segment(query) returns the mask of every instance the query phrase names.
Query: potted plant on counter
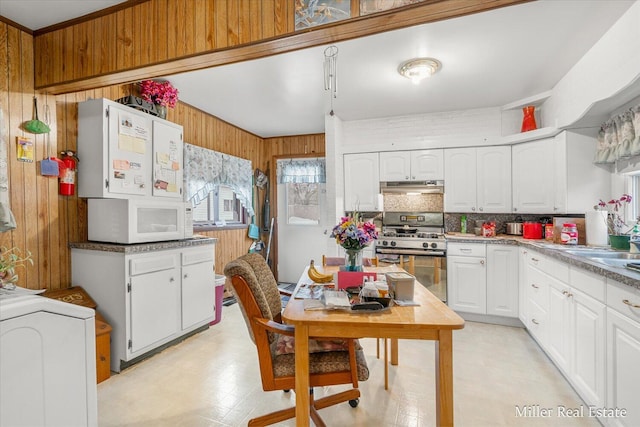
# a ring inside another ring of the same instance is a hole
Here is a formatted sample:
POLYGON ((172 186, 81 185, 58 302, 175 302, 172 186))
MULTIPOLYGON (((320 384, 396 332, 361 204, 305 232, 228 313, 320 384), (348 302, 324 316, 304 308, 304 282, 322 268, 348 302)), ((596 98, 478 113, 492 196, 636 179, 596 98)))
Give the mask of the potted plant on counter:
POLYGON ((612 199, 608 202, 605 202, 601 199, 595 207, 598 210, 603 210, 607 212, 607 226, 610 246, 615 249, 628 250, 630 249, 629 242, 631 227, 626 224, 624 217, 626 206, 631 202, 632 198, 629 194, 623 194, 619 199, 612 199))
POLYGON ((0 250, 0 288, 11 290, 15 289, 15 284, 18 280, 18 276, 15 271, 16 267, 23 266, 28 262, 33 266, 33 261, 31 258, 31 254, 28 250, 24 256, 21 250, 15 247, 8 249, 3 246, 0 250))

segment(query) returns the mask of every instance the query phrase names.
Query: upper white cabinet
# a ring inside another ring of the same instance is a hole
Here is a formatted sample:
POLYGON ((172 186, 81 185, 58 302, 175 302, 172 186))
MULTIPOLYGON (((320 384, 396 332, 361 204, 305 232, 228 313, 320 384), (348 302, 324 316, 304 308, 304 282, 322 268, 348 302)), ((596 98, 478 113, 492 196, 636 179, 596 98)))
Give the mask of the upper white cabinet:
POLYGON ((575 132, 564 131, 553 138, 519 144, 512 147, 513 165, 513 211, 520 213, 537 213, 578 214, 591 210, 599 199, 609 197, 611 175, 607 169, 593 164, 593 157, 595 150, 596 138, 575 132))
POLYGON ((512 147, 512 173, 513 195, 513 212, 530 213, 549 213, 554 212, 554 179, 553 138, 519 144, 512 147))
POLYGON ((475 212, 498 213, 511 212, 511 146, 491 146, 489 147, 449 149, 444 150, 445 180, 445 198, 444 203, 446 212, 475 212))
POLYGON ((183 131, 181 126, 106 99, 93 99, 78 104, 78 155, 82 160, 78 165, 78 197, 115 198, 127 198, 133 196, 158 196, 182 199, 183 173, 183 131))
POLYGON ((404 151, 390 152, 380 152, 380 181, 413 181, 444 180, 444 172, 443 149, 435 149, 431 150, 404 151))
POLYGON ((344 154, 344 194, 345 210, 350 211, 354 210, 365 211, 377 211, 382 209, 378 202, 378 195, 380 192, 379 181, 380 183, 379 170, 379 153, 370 153, 344 154))

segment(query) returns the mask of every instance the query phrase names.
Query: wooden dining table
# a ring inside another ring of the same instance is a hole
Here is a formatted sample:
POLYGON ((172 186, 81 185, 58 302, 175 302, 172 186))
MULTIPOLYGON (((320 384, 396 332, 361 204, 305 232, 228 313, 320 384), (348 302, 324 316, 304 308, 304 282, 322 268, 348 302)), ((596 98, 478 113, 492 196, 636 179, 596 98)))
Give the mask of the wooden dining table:
MULTIPOLYGON (((417 281, 414 286, 414 302, 419 305, 405 306, 394 305, 388 310, 364 313, 347 310, 304 310, 304 299, 296 299, 295 294, 302 285, 311 283, 305 269, 291 298, 281 316, 286 323, 295 326, 295 356, 296 426, 308 426, 310 418, 309 373, 309 337, 380 338, 391 338, 396 347, 392 351, 392 362, 394 354, 397 364, 397 339, 410 339, 435 340, 435 360, 436 424, 440 426, 452 426, 454 422, 453 387, 453 355, 452 336, 453 330, 464 328, 464 320, 417 281)), ((404 271, 396 266, 387 267, 365 267, 363 270, 380 274, 396 271, 404 271)), ((328 273, 337 271, 339 267, 324 267, 324 272, 328 273)))

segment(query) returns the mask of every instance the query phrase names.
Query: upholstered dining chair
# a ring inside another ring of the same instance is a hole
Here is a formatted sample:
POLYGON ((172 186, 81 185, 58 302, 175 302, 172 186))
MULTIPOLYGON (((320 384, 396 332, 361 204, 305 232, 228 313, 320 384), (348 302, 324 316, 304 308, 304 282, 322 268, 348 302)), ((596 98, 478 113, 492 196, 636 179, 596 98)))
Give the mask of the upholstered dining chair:
MULTIPOLYGON (((295 380, 294 327, 282 323, 281 313, 282 309, 280 296, 276 281, 266 261, 260 254, 250 252, 225 265, 224 273, 230 280, 244 318, 251 338, 256 345, 263 389, 266 391, 295 389, 295 380)), ((368 380, 369 372, 363 351, 356 339, 325 338, 321 340, 311 339, 309 343, 310 353, 309 357, 311 418, 318 427, 324 424, 317 410, 346 401, 353 407, 357 406, 359 399, 358 381, 368 380), (352 384, 352 388, 342 392, 315 400, 313 396, 313 387, 321 387, 340 384, 352 384)), ((295 417, 295 406, 255 418, 249 421, 249 426, 269 425, 295 417)))
MULTIPOLYGON (((328 257, 324 255, 322 257, 322 266, 340 266, 345 265, 345 257, 328 257)), ((371 258, 363 257, 363 266, 378 266, 378 258, 376 257, 371 258)))

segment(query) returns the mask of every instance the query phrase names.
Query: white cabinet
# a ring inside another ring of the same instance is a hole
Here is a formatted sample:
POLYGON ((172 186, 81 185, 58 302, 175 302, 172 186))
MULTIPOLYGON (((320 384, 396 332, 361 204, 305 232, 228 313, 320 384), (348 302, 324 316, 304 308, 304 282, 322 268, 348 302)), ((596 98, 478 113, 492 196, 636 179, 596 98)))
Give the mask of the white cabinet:
POLYGON ((640 426, 640 410, 638 406, 638 398, 640 390, 640 370, 637 363, 640 359, 640 307, 640 291, 620 283, 609 281, 607 289, 607 319, 606 323, 607 339, 607 361, 606 365, 607 385, 607 394, 606 407, 611 408, 624 408, 627 412, 625 417, 612 418, 606 419, 606 424, 612 426, 640 426))
POLYGON ((449 243, 447 250, 448 303, 449 307, 459 312, 516 318, 518 314, 518 247, 509 245, 449 243))
POLYGON ((554 207, 554 180, 555 168, 553 158, 553 137, 542 140, 520 144, 512 146, 512 170, 513 212, 526 213, 548 213, 555 212, 554 207))
POLYGON ((444 208, 445 212, 475 212, 477 192, 476 187, 476 148, 462 148, 460 149, 446 149, 444 154, 445 174, 445 183, 444 208))
POLYGON ((97 402, 95 340, 95 312, 91 309, 39 296, 13 296, 1 295, 0 300, 0 426, 97 426, 97 402))
POLYGON ((528 295, 523 301, 521 318, 531 333, 551 359, 574 387, 587 404, 601 407, 605 406, 605 329, 606 307, 604 303, 605 287, 604 278, 596 274, 574 267, 534 251, 526 250, 521 252, 522 262, 526 269, 524 290, 528 295))
POLYGON ((502 213, 511 211, 511 147, 505 146, 449 149, 444 150, 445 178, 445 212, 473 212, 502 213))
POLYGON ((513 166, 513 211, 520 213, 583 213, 592 209, 596 201, 609 195, 611 175, 607 169, 593 164, 596 141, 595 137, 585 135, 574 132, 565 131, 554 137, 520 144, 512 146, 513 166))
POLYGON ((157 196, 181 199, 183 182, 183 131, 181 126, 106 99, 92 99, 78 104, 78 156, 83 160, 78 163, 78 197, 113 198, 127 198, 133 196, 157 196))
POLYGON ((147 254, 139 256, 129 257, 129 281, 127 286, 130 297, 130 325, 131 333, 128 345, 131 353, 135 353, 173 335, 179 330, 180 278, 179 251, 166 251, 161 253, 147 254))
POLYGON ((361 211, 378 211, 382 209, 378 202, 378 196, 380 192, 379 165, 379 153, 360 153, 356 154, 344 154, 344 206, 345 210, 350 211, 356 210, 361 211))
POLYGON ((519 291, 518 280, 519 272, 518 259, 518 247, 509 245, 488 244, 486 252, 487 301, 486 312, 490 315, 502 316, 515 318, 518 317, 519 291))
POLYGON ((184 249, 182 252, 182 290, 181 297, 182 307, 181 311, 182 315, 181 321, 182 329, 186 329, 203 321, 215 316, 215 307, 210 302, 215 300, 214 252, 208 247, 203 248, 196 248, 184 249))
POLYGON ((383 152, 380 153, 380 181, 413 181, 444 180, 444 170, 443 149, 405 151, 383 152))
POLYGON ((192 246, 168 248, 161 243, 156 250, 150 245, 109 245, 110 250, 72 248, 72 283, 84 287, 95 300, 108 323, 112 326, 111 369, 118 372, 141 356, 183 335, 208 324, 215 319, 215 298, 214 243, 207 242, 192 246))
POLYGON ((447 249, 447 269, 448 291, 447 301, 450 308, 456 311, 479 314, 486 314, 486 244, 473 244, 449 243, 447 249))

